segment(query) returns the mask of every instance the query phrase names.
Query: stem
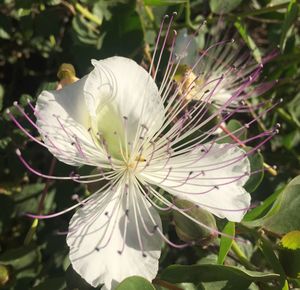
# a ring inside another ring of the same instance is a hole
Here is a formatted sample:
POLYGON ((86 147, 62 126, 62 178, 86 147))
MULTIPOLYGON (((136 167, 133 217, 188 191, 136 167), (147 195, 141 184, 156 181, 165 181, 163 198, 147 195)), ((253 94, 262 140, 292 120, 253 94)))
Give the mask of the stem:
POLYGON ((102 20, 98 17, 90 12, 89 10, 80 4, 78 3, 76 3, 75 6, 76 10, 87 19, 96 24, 100 26, 102 24, 102 20))
POLYGON ((150 7, 145 5, 145 7, 144 5, 145 11, 147 15, 152 23, 155 23, 155 18, 151 8, 150 7))
POLYGON ((198 28, 192 23, 191 19, 191 15, 190 0, 186 0, 185 18, 186 25, 190 27, 191 29, 195 30, 198 28))

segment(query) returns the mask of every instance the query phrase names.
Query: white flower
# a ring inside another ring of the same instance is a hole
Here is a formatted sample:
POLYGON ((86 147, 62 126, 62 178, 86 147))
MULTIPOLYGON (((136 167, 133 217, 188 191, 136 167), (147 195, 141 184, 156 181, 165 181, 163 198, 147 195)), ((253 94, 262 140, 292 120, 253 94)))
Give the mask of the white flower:
MULTIPOLYGON (((271 53, 266 57, 261 60, 259 66, 252 56, 249 50, 239 44, 233 39, 229 39, 224 35, 228 34, 223 27, 213 39, 205 44, 206 48, 203 53, 203 49, 200 50, 196 35, 189 35, 186 29, 181 29, 178 34, 176 43, 174 48, 175 62, 179 62, 181 66, 187 66, 186 70, 189 74, 189 79, 193 84, 193 88, 187 96, 188 100, 200 100, 219 105, 224 105, 241 86, 245 83, 245 79, 251 77, 257 79, 263 64, 273 58, 275 54, 271 53), (205 98, 204 91, 216 90, 209 98, 205 98), (219 78, 223 76, 222 82, 216 87, 214 80, 219 78), (202 53, 204 57, 199 57, 202 53)), ((240 106, 239 101, 244 101, 262 94, 271 88, 275 84, 275 80, 267 83, 265 82, 255 86, 250 87, 247 85, 246 90, 239 97, 232 101, 227 109, 239 106, 239 111, 249 111, 249 108, 240 106)), ((203 32, 198 33, 204 39, 203 32)), ((190 85, 188 80, 185 85, 190 85)))
MULTIPOLYGON (((213 130, 196 137, 196 142, 189 142, 186 138, 209 121, 201 119, 202 114, 179 117, 181 110, 177 92, 170 95, 159 91, 152 77, 140 66, 130 59, 119 57, 113 57, 99 61, 93 61, 94 69, 90 74, 58 91, 44 91, 38 98, 36 108, 37 126, 46 146, 54 156, 63 162, 74 166, 87 165, 98 167, 98 172, 89 176, 73 176, 74 181, 85 183, 106 181, 105 185, 88 198, 80 203, 82 207, 77 210, 70 222, 67 238, 72 266, 87 282, 94 286, 104 283, 104 289, 112 289, 127 276, 139 275, 151 280, 156 276, 158 269, 158 261, 163 240, 172 243, 163 235, 160 217, 151 198, 155 197, 168 206, 172 205, 159 191, 159 187, 174 196, 188 200, 222 218, 234 221, 240 221, 250 204, 250 196, 243 187, 250 173, 250 167, 246 154, 234 144, 218 144, 215 139, 208 141, 213 135, 213 130)), ((166 91, 170 91, 171 83, 165 86, 166 91)), ((22 163, 28 165, 19 153, 22 163)), ((200 111, 206 107, 199 107, 200 111)))
POLYGON ((45 147, 60 161, 75 166, 87 165, 97 168, 89 175, 70 174, 67 178, 43 174, 32 168, 17 148, 17 155, 28 170, 42 177, 58 180, 69 180, 98 187, 93 194, 69 208, 57 213, 42 215, 26 214, 31 217, 43 219, 55 217, 77 208, 76 212, 70 221, 67 238, 72 266, 92 286, 105 285, 100 289, 114 289, 119 282, 132 275, 142 276, 151 281, 158 273, 158 262, 163 241, 177 248, 187 247, 189 243, 175 244, 164 235, 159 214, 156 210, 175 210, 214 233, 218 232, 190 216, 187 209, 179 209, 171 197, 187 200, 219 217, 240 222, 250 205, 250 195, 243 187, 251 174, 248 156, 270 139, 277 130, 269 130, 241 141, 236 138, 270 109, 263 111, 242 127, 232 132, 238 143, 222 144, 222 140, 228 136, 215 134, 233 114, 241 110, 240 100, 247 99, 249 94, 244 91, 255 81, 261 70, 260 65, 246 69, 240 65, 232 74, 233 56, 222 41, 202 51, 179 84, 173 81, 180 65, 184 62, 185 55, 192 43, 187 44, 179 56, 174 57, 175 37, 170 48, 169 59, 158 89, 155 82, 160 66, 174 16, 170 19, 161 50, 158 55, 159 41, 166 16, 162 22, 149 71, 153 77, 134 61, 123 57, 114 57, 98 61, 92 61, 94 68, 89 74, 74 83, 72 78, 59 84, 64 88, 54 91, 43 91, 38 97, 35 109, 29 101, 29 106, 35 114, 37 121, 33 122, 28 114, 15 102, 16 107, 40 134, 42 141, 23 127, 8 109, 7 113, 15 124, 32 140, 45 147), (263 140, 247 153, 238 147, 258 139, 263 140), (214 113, 209 113, 211 100, 221 100, 220 94, 223 90, 225 95, 214 113), (193 76, 199 73, 198 67, 204 71, 203 78, 193 76))

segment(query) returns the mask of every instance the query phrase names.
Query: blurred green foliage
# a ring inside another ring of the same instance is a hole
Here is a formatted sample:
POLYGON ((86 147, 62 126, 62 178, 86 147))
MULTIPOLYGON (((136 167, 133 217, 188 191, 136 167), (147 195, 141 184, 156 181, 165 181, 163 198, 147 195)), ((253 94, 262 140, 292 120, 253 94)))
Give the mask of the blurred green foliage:
MULTIPOLYGON (((205 40, 210 38, 221 20, 228 28, 236 31, 248 46, 257 61, 274 50, 277 54, 265 66, 262 77, 264 81, 278 80, 272 89, 259 97, 260 101, 283 98, 283 102, 261 119, 256 131, 273 127, 277 122, 281 124, 280 133, 264 146, 263 150, 252 157, 251 164, 253 172, 263 167, 263 162, 277 166, 278 175, 274 176, 267 172, 255 175, 248 185, 254 201, 258 206, 247 214, 244 222, 234 228, 237 235, 245 239, 244 243, 227 243, 218 239, 203 248, 198 245, 181 250, 164 247, 160 263, 160 271, 152 286, 141 278, 135 277, 127 279, 117 289, 229 289, 290 289, 300 287, 300 278, 289 274, 294 271, 285 268, 296 253, 291 250, 287 259, 279 245, 280 238, 289 231, 300 230, 300 182, 296 176, 300 174, 300 67, 299 1, 263 0, 244 1, 236 0, 217 1, 213 0, 69 0, 0 0, 0 167, 0 289, 26 290, 93 289, 76 274, 70 265, 65 237, 57 232, 67 230, 72 212, 54 219, 37 222, 23 216, 24 212, 50 212, 59 211, 71 205, 73 193, 82 196, 88 194, 86 189, 71 182, 53 182, 28 174, 15 155, 15 148, 22 148, 25 156, 39 171, 48 172, 52 162, 55 175, 70 175, 71 167, 54 161, 49 153, 31 142, 10 120, 5 112, 8 107, 21 122, 25 121, 11 104, 17 100, 24 108, 27 104, 27 99, 34 100, 42 89, 55 88, 57 79, 56 74, 61 63, 72 63, 80 77, 90 71, 92 58, 99 59, 115 55, 124 55, 147 67, 161 20, 164 14, 178 11, 173 27, 179 31, 185 28, 192 34, 203 20, 207 20, 207 28, 200 31, 196 42, 200 50, 205 40), (45 200, 41 202, 42 193, 47 193, 45 200)), ((170 223, 171 216, 165 215, 163 219, 169 235, 177 239, 174 228, 170 223)), ((231 132, 240 126, 239 120, 232 120, 227 127, 231 132)), ((224 223, 217 221, 219 228, 223 229, 224 223)))

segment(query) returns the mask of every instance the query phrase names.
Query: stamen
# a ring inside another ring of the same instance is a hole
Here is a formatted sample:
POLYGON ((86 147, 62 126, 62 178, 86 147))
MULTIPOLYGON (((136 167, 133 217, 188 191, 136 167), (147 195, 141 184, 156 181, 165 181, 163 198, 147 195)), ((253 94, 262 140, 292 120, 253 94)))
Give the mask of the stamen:
POLYGON ((47 148, 47 147, 44 143, 40 141, 35 137, 30 134, 16 119, 12 113, 11 113, 9 109, 7 109, 6 112, 10 118, 21 131, 32 140, 42 146, 47 148))

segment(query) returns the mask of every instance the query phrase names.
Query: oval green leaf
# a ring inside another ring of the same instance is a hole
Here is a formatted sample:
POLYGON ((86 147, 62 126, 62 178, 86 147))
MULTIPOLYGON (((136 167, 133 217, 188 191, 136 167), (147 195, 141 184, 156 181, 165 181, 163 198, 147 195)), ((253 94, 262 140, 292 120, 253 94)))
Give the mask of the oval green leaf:
MULTIPOLYGON (((209 264, 203 264, 199 265, 173 265, 166 268, 161 275, 161 279, 165 280, 169 282, 174 283, 189 282, 197 284, 202 282, 229 281, 233 285, 239 285, 235 283, 239 280, 239 284, 242 281, 251 283, 252 282, 267 282, 271 281, 275 279, 279 279, 279 275, 274 273, 270 273, 251 271, 236 267, 230 266, 217 265, 209 264)), ((240 289, 238 288, 231 288, 234 289, 240 289)))

